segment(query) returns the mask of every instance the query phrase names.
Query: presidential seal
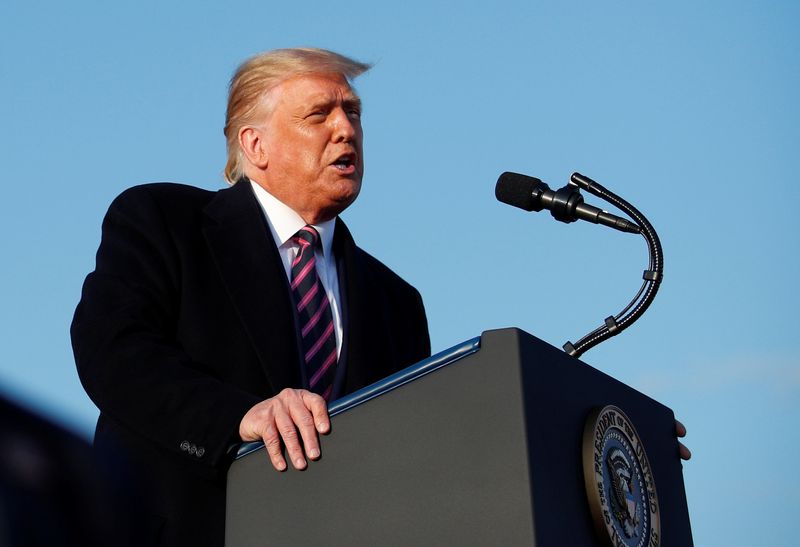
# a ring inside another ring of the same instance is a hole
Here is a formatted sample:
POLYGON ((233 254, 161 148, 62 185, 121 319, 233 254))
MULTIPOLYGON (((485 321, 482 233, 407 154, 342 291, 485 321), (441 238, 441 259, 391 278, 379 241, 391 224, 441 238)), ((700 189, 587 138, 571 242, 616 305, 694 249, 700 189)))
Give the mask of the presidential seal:
POLYGON ((658 547, 660 543, 660 525, 658 500, 651 468, 641 441, 629 418, 616 406, 607 406, 590 414, 585 425, 583 440, 583 462, 586 491, 593 520, 599 537, 604 544, 613 547, 658 547))

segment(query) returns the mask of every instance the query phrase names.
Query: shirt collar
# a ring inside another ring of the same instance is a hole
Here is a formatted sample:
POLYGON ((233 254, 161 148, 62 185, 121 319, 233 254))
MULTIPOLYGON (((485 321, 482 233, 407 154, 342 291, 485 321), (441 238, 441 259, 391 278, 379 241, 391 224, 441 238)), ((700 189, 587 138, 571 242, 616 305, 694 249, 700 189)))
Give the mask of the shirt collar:
MULTIPOLYGON (((254 182, 250 181, 254 193, 266 216, 272 234, 278 247, 285 246, 289 241, 306 223, 299 214, 254 182)), ((313 225, 319 234, 323 256, 330 257, 336 218, 313 225)))

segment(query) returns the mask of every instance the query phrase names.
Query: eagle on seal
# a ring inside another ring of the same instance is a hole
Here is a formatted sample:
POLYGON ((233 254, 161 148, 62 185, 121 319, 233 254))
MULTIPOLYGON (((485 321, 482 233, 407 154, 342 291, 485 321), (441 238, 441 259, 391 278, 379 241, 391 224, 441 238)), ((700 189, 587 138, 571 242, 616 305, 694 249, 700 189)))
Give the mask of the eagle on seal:
POLYGON ((633 493, 634 489, 633 479, 631 466, 624 452, 618 448, 614 448, 609 453, 606 459, 606 464, 611 478, 612 486, 610 490, 611 509, 616 519, 622 526, 626 537, 630 538, 638 535, 636 530, 640 519, 637 513, 636 500, 633 493))

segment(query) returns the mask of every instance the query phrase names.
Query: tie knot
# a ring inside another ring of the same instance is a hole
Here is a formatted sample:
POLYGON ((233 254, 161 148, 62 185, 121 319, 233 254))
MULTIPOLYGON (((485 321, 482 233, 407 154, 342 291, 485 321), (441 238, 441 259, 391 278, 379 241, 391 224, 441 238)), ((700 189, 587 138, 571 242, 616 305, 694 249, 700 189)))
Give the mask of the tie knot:
POLYGON ((306 225, 297 232, 294 237, 297 241, 297 242, 305 247, 304 243, 311 246, 312 248, 316 246, 319 239, 319 235, 315 228, 309 225, 306 225))

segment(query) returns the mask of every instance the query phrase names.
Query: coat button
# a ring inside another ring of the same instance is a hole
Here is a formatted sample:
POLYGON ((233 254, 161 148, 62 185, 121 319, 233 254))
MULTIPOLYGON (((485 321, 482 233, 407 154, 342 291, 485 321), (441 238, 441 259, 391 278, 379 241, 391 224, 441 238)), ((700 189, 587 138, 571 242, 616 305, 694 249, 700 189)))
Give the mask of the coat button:
POLYGON ((196 455, 199 459, 200 458, 204 455, 205 451, 204 447, 198 447, 196 451, 196 455))
POLYGON ((188 449, 189 454, 193 455, 195 454, 197 449, 195 445, 190 445, 188 449))
POLYGON ((190 447, 190 443, 187 441, 183 441, 180 445, 180 449, 183 451, 188 451, 190 447))

